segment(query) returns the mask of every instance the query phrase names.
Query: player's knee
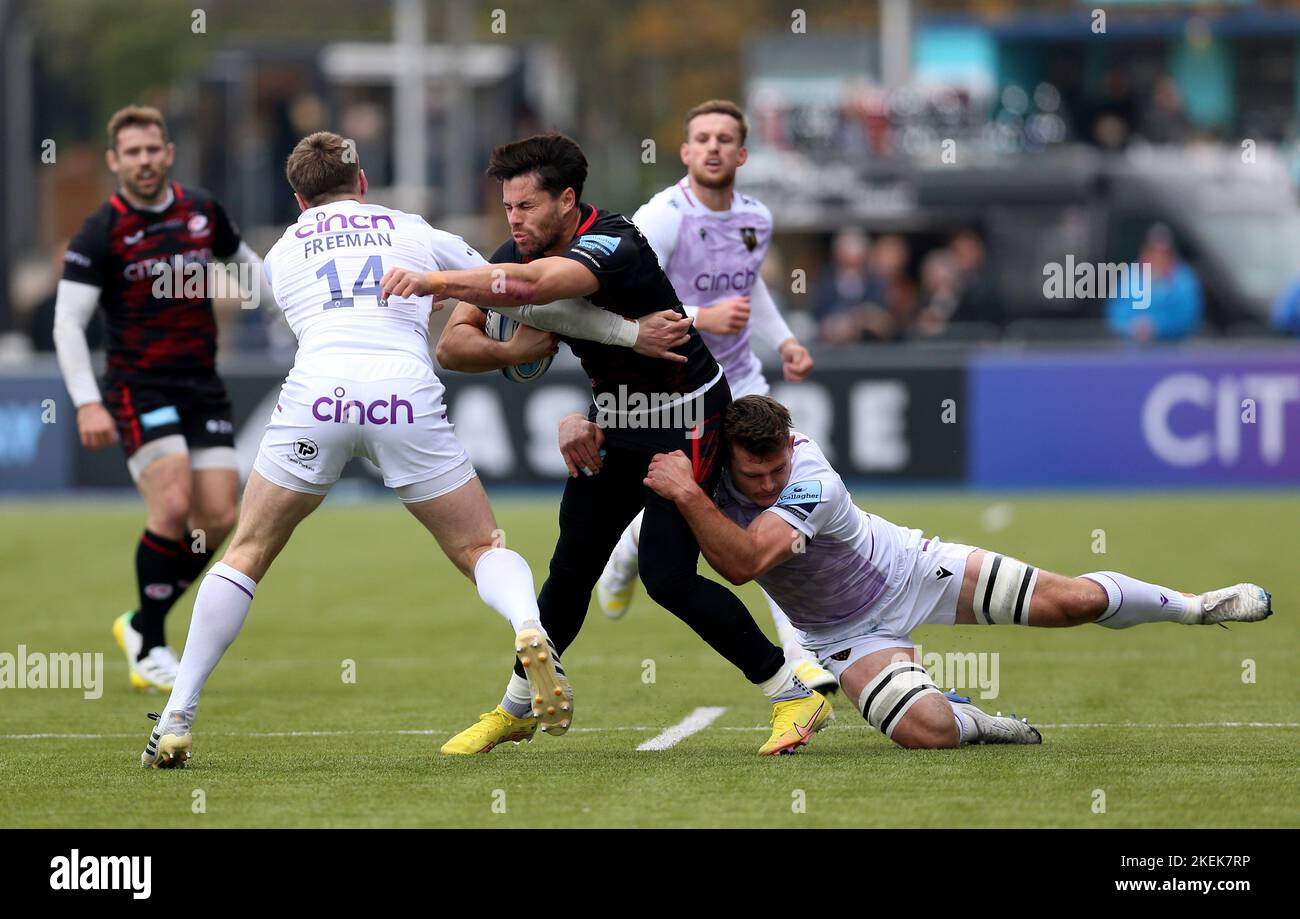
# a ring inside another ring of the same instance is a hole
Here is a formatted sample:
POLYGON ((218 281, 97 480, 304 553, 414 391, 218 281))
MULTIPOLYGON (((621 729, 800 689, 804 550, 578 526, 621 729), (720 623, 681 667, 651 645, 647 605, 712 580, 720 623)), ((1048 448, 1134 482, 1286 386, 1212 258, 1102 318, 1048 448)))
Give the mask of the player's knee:
POLYGON ((191 529, 203 532, 209 545, 215 545, 223 541, 233 528, 236 521, 236 510, 232 507, 206 511, 193 516, 191 529))
POLYGON ((893 733, 891 739, 900 746, 909 749, 940 749, 958 747, 960 739, 960 733, 949 706, 945 704, 942 708, 927 706, 923 709, 919 706, 909 713, 907 717, 893 733))
POLYGON ((1108 603, 1107 594, 1102 586, 1087 578, 1078 577, 1065 579, 1056 592, 1056 602, 1058 615, 1068 624, 1073 625, 1093 622, 1106 610, 1108 603))
POLYGON ((957 746, 960 736, 949 704, 922 666, 909 659, 888 664, 859 692, 858 705, 866 721, 900 746, 907 748, 935 748, 957 746))
POLYGON ((643 560, 640 572, 642 581, 648 596, 656 603, 668 609, 675 609, 677 605, 676 601, 681 597, 684 591, 690 591, 695 571, 683 572, 664 566, 648 567, 643 560))
POLYGON ((165 489, 151 505, 152 515, 158 524, 173 532, 184 531, 190 510, 191 495, 189 489, 179 485, 165 489))

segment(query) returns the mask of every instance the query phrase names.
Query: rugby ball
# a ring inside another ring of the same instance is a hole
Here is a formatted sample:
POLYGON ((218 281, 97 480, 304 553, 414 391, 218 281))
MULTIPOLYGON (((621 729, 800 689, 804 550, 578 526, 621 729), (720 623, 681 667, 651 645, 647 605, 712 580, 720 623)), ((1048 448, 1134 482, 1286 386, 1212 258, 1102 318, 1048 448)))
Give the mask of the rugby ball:
MULTIPOLYGON (((554 358, 549 355, 540 360, 505 367, 500 370, 506 378, 517 383, 529 383, 543 375, 550 368, 554 358)), ((506 342, 513 336, 520 323, 493 310, 487 310, 485 330, 487 335, 497 341, 506 342)))

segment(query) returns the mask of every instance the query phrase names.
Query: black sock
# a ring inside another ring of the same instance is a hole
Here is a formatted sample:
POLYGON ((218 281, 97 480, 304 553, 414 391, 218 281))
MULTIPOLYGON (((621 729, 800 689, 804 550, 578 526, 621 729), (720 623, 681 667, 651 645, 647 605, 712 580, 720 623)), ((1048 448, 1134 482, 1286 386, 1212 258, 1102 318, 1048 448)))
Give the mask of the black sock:
POLYGON ((184 593, 194 582, 198 580, 212 558, 212 554, 205 544, 203 551, 194 551, 192 539, 185 539, 180 544, 183 569, 181 577, 177 580, 177 597, 184 593))
POLYGON ((143 658, 152 648, 164 644, 164 618, 178 596, 177 582, 183 578, 190 564, 180 542, 163 537, 146 530, 141 536, 136 555, 136 569, 140 606, 131 621, 133 627, 143 635, 143 644, 138 658, 143 658))

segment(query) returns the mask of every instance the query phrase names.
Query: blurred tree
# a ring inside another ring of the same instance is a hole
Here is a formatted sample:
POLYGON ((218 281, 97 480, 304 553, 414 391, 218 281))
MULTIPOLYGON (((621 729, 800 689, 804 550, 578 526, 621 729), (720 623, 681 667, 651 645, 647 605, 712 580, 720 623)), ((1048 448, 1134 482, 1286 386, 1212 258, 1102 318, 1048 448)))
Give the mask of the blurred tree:
POLYGON ((37 114, 43 126, 48 122, 48 137, 101 142, 103 126, 113 111, 131 102, 166 106, 169 92, 201 72, 212 55, 233 44, 316 43, 326 40, 387 38, 392 32, 387 2, 356 3, 339 0, 270 4, 260 0, 211 0, 200 5, 166 0, 134 0, 129 6, 92 0, 45 0, 31 5, 38 62, 45 80, 59 84, 51 93, 92 117, 61 118, 58 110, 37 114), (203 31, 195 31, 196 13, 203 13, 203 31))

